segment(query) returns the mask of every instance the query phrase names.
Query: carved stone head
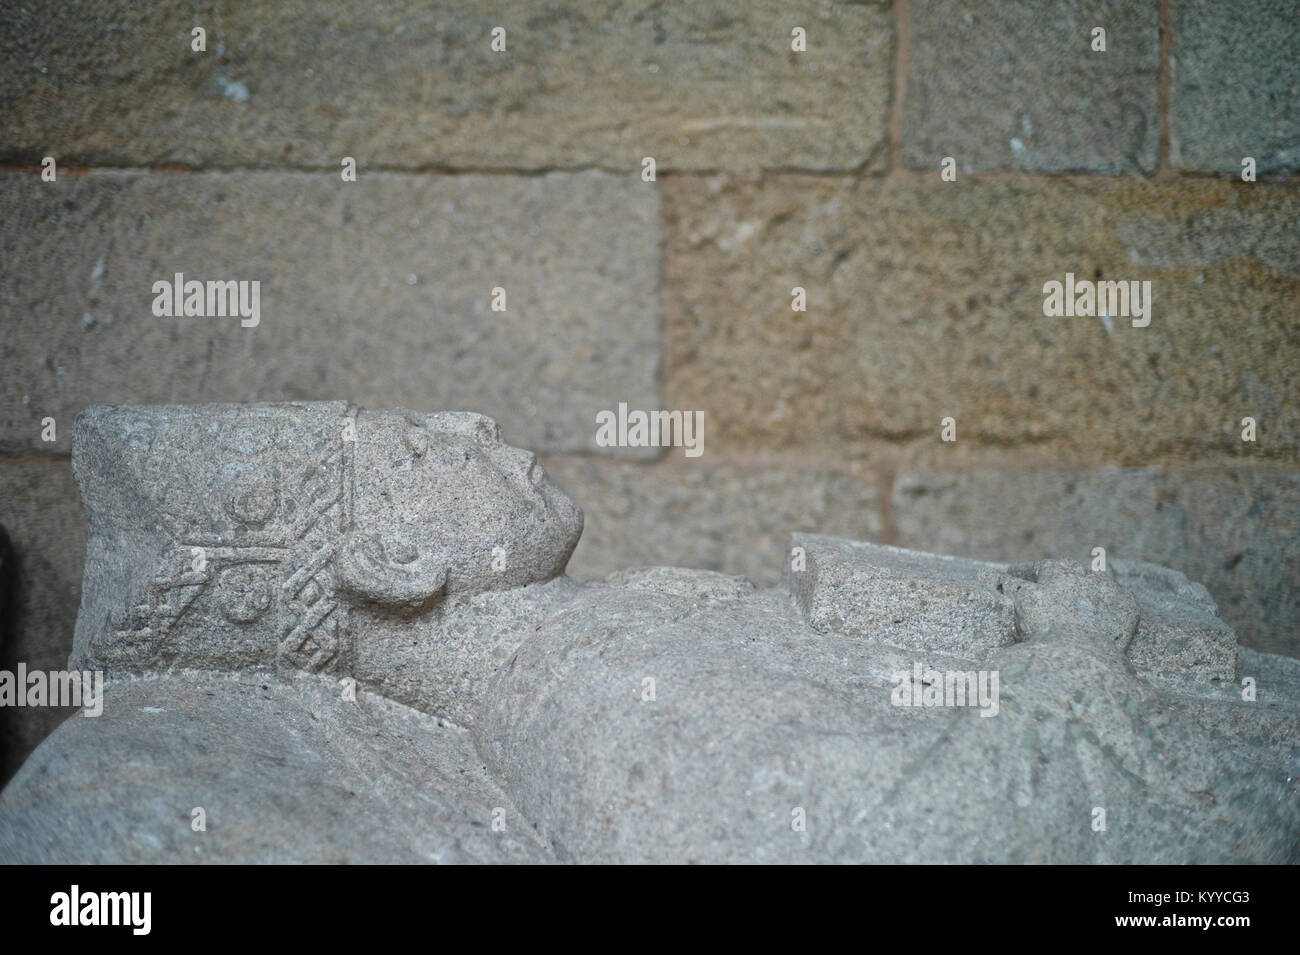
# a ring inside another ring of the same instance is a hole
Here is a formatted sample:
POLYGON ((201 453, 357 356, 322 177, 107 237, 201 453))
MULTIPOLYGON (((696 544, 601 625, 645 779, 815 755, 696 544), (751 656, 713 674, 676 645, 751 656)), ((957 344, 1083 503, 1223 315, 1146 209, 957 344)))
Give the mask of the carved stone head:
POLYGON ((138 667, 181 665, 238 668, 274 662, 320 670, 345 657, 355 638, 351 611, 413 617, 449 594, 515 587, 561 575, 581 532, 583 515, 574 503, 550 484, 532 454, 506 446, 494 421, 467 412, 420 415, 402 409, 368 412, 338 401, 276 404, 183 406, 94 406, 80 416, 74 429, 73 462, 89 518, 87 561, 73 660, 138 667))
POLYGON ((453 412, 419 415, 401 409, 359 413, 356 418, 355 479, 352 524, 337 564, 339 586, 347 595, 391 606, 418 605, 438 594, 509 588, 551 578, 562 573, 582 531, 582 514, 575 504, 551 484, 534 454, 506 445, 494 420, 474 413, 453 412))

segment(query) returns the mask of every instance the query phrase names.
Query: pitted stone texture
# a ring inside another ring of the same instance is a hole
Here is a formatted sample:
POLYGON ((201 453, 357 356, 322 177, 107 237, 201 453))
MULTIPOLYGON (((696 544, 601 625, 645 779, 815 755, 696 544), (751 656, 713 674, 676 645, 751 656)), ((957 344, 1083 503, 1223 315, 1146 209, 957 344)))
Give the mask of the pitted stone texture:
POLYGON ((1183 574, 1149 562, 1112 559, 1107 566, 1115 578, 1135 595, 1142 612, 1136 636, 1129 650, 1129 658, 1136 670, 1147 679, 1163 684, 1232 683, 1236 674, 1237 641, 1233 629, 1217 616, 1217 606, 1203 585, 1188 580, 1183 574))
POLYGON ((368 623, 365 639, 356 643, 353 676, 363 686, 396 701, 468 728, 474 724, 486 689, 493 677, 534 631, 539 621, 564 610, 571 602, 580 585, 563 577, 547 582, 505 591, 488 591, 452 598, 431 608, 417 627, 406 617, 377 616, 368 623))
POLYGON ((1126 657, 1141 676, 1161 686, 1185 687, 1199 683, 1231 681, 1235 672, 1236 641, 1232 629, 1216 617, 1215 606, 1204 588, 1174 571, 1141 562, 1114 561, 1110 575, 1088 571, 1073 560, 1050 560, 1022 565, 997 564, 811 535, 793 534, 784 570, 785 584, 814 631, 832 636, 849 635, 909 649, 951 653, 977 659, 995 649, 1026 640, 1074 641, 1115 661, 1126 657), (794 570, 800 560, 806 569, 794 570))
POLYGON ((721 574, 709 571, 674 567, 648 567, 629 569, 612 574, 605 578, 604 583, 637 591, 647 591, 675 597, 686 597, 695 599, 712 598, 719 599, 744 597, 755 591, 753 584, 741 577, 721 574))
POLYGON ((1065 0, 989 4, 970 0, 926 0, 911 5, 910 62, 903 118, 903 151, 908 166, 937 170, 943 156, 954 156, 959 170, 1016 169, 1030 171, 1151 172, 1155 169, 1159 128, 1157 94, 1160 48, 1157 5, 1110 0, 1083 5, 1065 0), (1106 29, 1106 52, 1092 52, 1092 29, 1106 29))
POLYGON ((534 449, 644 458, 654 450, 596 447, 595 413, 626 400, 631 408, 659 408, 656 368, 659 349, 656 290, 659 268, 658 190, 638 179, 593 172, 522 177, 486 175, 432 176, 364 172, 356 183, 343 183, 337 173, 248 171, 181 175, 97 172, 46 182, 29 172, 0 174, 0 205, 6 213, 0 252, 0 450, 67 452, 73 417, 89 404, 353 399, 367 407, 463 408, 497 417, 511 437, 534 449), (173 280, 177 272, 187 281, 260 281, 260 324, 245 329, 237 317, 156 317, 153 283, 173 280), (41 440, 42 418, 55 417, 59 441, 52 447, 41 440), (492 311, 493 288, 505 289, 506 312, 492 311))
POLYGON ((1241 4, 1227 4, 1209 0, 1180 0, 1172 5, 1173 29, 1170 55, 1171 87, 1170 120, 1172 165, 1183 168, 1211 170, 1241 175, 1243 157, 1254 157, 1259 175, 1300 171, 1300 21, 1291 0, 1257 0, 1241 4))
POLYGON ((464 731, 361 690, 351 702, 333 680, 301 674, 288 679, 183 672, 142 680, 113 680, 106 689, 102 716, 69 718, 38 750, 0 796, 0 860, 22 864, 259 863, 428 863, 545 862, 550 857, 545 847, 485 771, 464 731), (204 809, 206 832, 193 831, 194 808, 204 809), (503 810, 504 830, 493 830, 493 811, 503 810))
POLYGON ((977 658, 1017 640, 1016 609, 1012 596, 1003 591, 1006 566, 818 535, 794 534, 791 538, 782 577, 813 630, 831 637, 865 638, 912 650, 930 650, 977 658))
MULTIPOLYGON (((396 701, 471 728, 478 719, 487 688, 507 662, 539 628, 571 620, 575 606, 589 603, 584 585, 563 577, 507 591, 489 591, 453 598, 434 606, 416 627, 407 618, 389 617, 370 621, 363 641, 357 642, 354 676, 363 685, 396 701)), ((603 582, 624 591, 656 600, 668 616, 701 600, 738 599, 753 592, 755 586, 745 579, 701 570, 657 567, 624 570, 609 577, 603 582)))
POLYGON ((370 630, 390 628, 396 616, 411 626, 449 596, 518 587, 560 575, 582 530, 582 512, 549 482, 532 454, 505 445, 495 421, 470 413, 419 414, 404 410, 362 411, 343 402, 182 406, 93 406, 77 418, 73 462, 91 526, 74 655, 77 664, 135 669, 181 666, 227 669, 280 665, 346 674, 370 630))
MULTIPOLYGON (((1274 272, 1300 280, 1300 245, 1291 226, 1300 208, 1293 198, 1274 193, 1269 204, 1210 204, 1200 208, 1188 208, 1186 216, 1180 220, 1161 214, 1144 214, 1125 218, 1116 223, 1116 233, 1123 242, 1129 260, 1134 266, 1162 268, 1194 267, 1235 258, 1253 258, 1274 272)), ((1252 189, 1255 185, 1232 185, 1237 192, 1252 189)), ((1199 273, 1198 282, 1204 282, 1204 273, 1199 273)))
POLYGON ((1237 649, 1237 682, 1185 682, 1180 686, 1162 689, 1162 702, 1198 731, 1208 734, 1212 748, 1243 755, 1258 766, 1272 768, 1291 783, 1300 778, 1300 659, 1258 651, 1242 646, 1237 649))
POLYGON ((598 0, 562 6, 545 0, 517 0, 496 8, 396 0, 287 0, 271 5, 245 0, 221 4, 219 12, 171 0, 144 7, 126 0, 96 0, 76 7, 36 0, 0 10, 0 59, 11 65, 0 79, 0 95, 7 107, 0 117, 1 158, 34 162, 51 152, 67 163, 131 165, 170 163, 225 167, 278 163, 322 168, 337 181, 341 157, 354 156, 360 168, 443 168, 548 169, 600 165, 636 177, 643 156, 654 155, 662 169, 854 169, 884 155, 893 58, 893 16, 888 4, 761 0, 662 4, 641 0, 598 0), (190 52, 190 29, 207 29, 207 52, 190 52), (791 32, 797 25, 807 30, 807 52, 791 52, 791 32), (496 27, 505 29, 506 51, 491 49, 496 27))
POLYGON ((1059 177, 943 183, 935 180, 775 176, 753 181, 726 176, 664 179, 666 364, 665 399, 670 408, 705 408, 718 423, 707 447, 722 454, 804 456, 843 463, 900 459, 903 467, 1177 465, 1219 463, 1225 467, 1300 463, 1300 381, 1293 372, 1294 304, 1300 294, 1299 189, 1291 184, 1113 178, 1085 182, 1059 177), (1043 284, 1064 279, 1068 271, 1081 280, 1152 282, 1151 325, 1139 329, 1122 317, 1045 317, 1043 284), (956 420, 957 441, 940 441, 941 421, 949 415, 956 420), (791 288, 807 290, 807 312, 791 312, 791 288), (1258 442, 1240 440, 1245 415, 1258 421, 1258 442))
POLYGON ((1150 685, 1120 654, 1136 605, 1120 584, 1063 560, 1004 566, 801 534, 803 607, 784 589, 756 590, 739 577, 682 568, 637 568, 585 585, 558 576, 578 533, 577 508, 547 485, 529 455, 503 445, 493 424, 479 415, 360 411, 342 402, 285 405, 91 408, 78 426, 73 459, 92 520, 78 653, 115 652, 102 717, 64 722, 0 796, 0 854, 23 861, 192 861, 196 845, 218 861, 940 862, 1279 863, 1300 861, 1300 807, 1286 744, 1300 700, 1286 665, 1261 655, 1247 659, 1268 692, 1247 709, 1224 684, 1150 685), (917 667, 1000 689, 996 698, 905 706, 897 692, 917 667), (207 812, 206 844, 189 826, 195 806, 207 812), (1096 805, 1107 809, 1106 839, 1091 830, 1096 805), (438 719, 460 716, 467 733, 438 719))
POLYGON ((1114 660, 1122 658, 1139 623, 1139 606, 1132 594, 1104 574, 1087 572, 1078 562, 1068 560, 1046 560, 1009 569, 1011 579, 1002 582, 1002 590, 1012 597, 1015 603, 1017 631, 1023 639, 1050 635, 1056 640, 1080 640, 1095 649, 1106 651, 1114 660))
MULTIPOLYGON (((907 668, 907 656, 871 641, 842 640, 803 629, 798 610, 779 589, 736 599, 683 603, 607 585, 589 585, 570 615, 545 620, 498 675, 473 733, 490 768, 509 777, 508 792, 547 835, 560 859, 611 862, 985 862, 1284 861, 1298 858, 1300 804, 1273 771, 1272 755, 1211 748, 1201 736, 1180 724, 1119 658, 1054 634, 998 652, 1003 707, 994 719, 967 708, 909 708, 891 704, 891 671, 907 668), (1108 839, 1091 831, 1092 808, 1107 807, 1108 839), (791 826, 797 810, 808 823, 802 832, 791 826)), ((929 664, 973 670, 979 663, 930 655, 929 664)), ((1249 728, 1216 723, 1230 740, 1249 728)))
POLYGON ((1229 469, 1205 468, 1179 472, 1150 469, 997 468, 955 472, 920 470, 900 473, 893 493, 892 514, 900 544, 906 547, 997 560, 1069 557, 1091 566, 1096 546, 1105 548, 1108 562, 1113 558, 1153 561, 1184 573, 1210 590, 1222 619, 1235 629, 1241 642, 1260 649, 1300 656, 1300 474, 1286 469, 1243 467, 1229 469))

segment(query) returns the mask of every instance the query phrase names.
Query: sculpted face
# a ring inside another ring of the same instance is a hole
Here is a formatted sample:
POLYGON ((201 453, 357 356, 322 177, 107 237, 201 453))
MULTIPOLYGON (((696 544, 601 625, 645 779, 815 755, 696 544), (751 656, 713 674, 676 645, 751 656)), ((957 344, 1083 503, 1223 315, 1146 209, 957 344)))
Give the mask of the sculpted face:
POLYGON ((504 444, 497 423, 481 415, 457 412, 422 415, 398 409, 359 413, 355 424, 353 522, 336 566, 339 589, 359 599, 389 605, 420 605, 439 595, 514 587, 554 577, 563 571, 582 531, 582 511, 550 482, 533 454, 504 444))

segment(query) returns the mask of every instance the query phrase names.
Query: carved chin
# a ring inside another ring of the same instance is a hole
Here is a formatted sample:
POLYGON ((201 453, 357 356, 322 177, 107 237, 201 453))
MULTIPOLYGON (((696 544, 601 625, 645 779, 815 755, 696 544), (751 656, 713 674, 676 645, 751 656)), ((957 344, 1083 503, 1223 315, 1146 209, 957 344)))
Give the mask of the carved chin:
POLYGON ((370 536, 361 536, 348 541, 341 550, 335 566, 336 584, 340 592, 382 605, 397 607, 420 605, 445 592, 449 570, 444 562, 433 556, 418 556, 408 561, 391 560, 380 540, 370 536))

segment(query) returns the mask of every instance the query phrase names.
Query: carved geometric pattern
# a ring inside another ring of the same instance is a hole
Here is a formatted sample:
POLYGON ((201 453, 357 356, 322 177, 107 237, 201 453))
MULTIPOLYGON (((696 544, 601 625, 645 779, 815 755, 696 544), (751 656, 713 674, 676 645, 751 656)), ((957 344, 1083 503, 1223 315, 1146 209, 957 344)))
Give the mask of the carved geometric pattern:
MULTIPOLYGON (((183 532, 170 518, 165 523, 184 539, 175 540, 160 557, 156 574, 119 620, 113 621, 114 649, 140 661, 154 657, 175 637, 186 614, 200 596, 219 586, 222 570, 248 564, 268 564, 279 581, 281 616, 278 622, 265 622, 278 628, 278 656, 295 667, 316 671, 324 668, 339 655, 347 629, 347 609, 336 600, 330 564, 352 519, 354 441, 343 439, 345 434, 355 435, 356 406, 349 406, 342 421, 319 449, 322 456, 304 471, 298 487, 294 488, 292 522, 242 528, 238 545, 211 530, 192 527, 183 532), (203 561, 196 562, 194 548, 203 548, 203 561)), ((259 614, 255 606, 246 618, 250 621, 259 614)))

